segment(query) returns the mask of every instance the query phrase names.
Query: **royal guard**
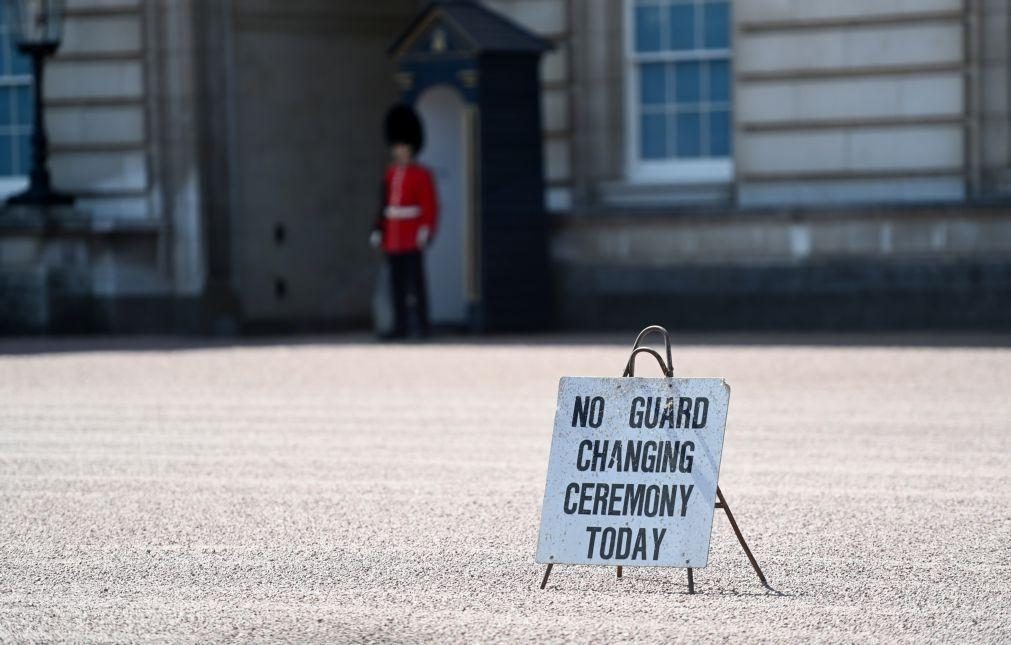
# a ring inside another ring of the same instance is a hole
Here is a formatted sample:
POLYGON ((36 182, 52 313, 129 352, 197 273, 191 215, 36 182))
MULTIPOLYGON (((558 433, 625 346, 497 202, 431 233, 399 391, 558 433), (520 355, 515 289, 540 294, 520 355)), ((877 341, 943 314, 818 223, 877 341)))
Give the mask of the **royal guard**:
POLYGON ((416 113, 411 107, 402 104, 393 107, 385 118, 385 137, 390 150, 391 161, 385 172, 383 184, 383 205, 370 242, 382 250, 386 258, 390 295, 393 307, 393 329, 381 335, 390 338, 401 338, 408 335, 425 336, 428 332, 428 307, 423 260, 423 252, 431 243, 436 232, 438 215, 437 194, 430 170, 414 161, 423 146, 423 132, 421 123, 416 113), (416 325, 408 323, 413 310, 416 325))

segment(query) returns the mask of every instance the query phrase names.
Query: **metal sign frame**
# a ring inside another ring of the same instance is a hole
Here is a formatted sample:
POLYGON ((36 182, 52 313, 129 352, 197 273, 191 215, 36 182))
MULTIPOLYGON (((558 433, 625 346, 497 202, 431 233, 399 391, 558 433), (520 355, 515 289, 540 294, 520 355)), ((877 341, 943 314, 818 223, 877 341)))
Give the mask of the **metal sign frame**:
MULTIPOLYGON (((634 377, 635 367, 635 360, 638 354, 643 353, 653 356, 659 364, 664 376, 673 378, 673 366, 670 333, 660 325, 651 325, 642 330, 635 339, 631 352, 623 373, 621 377, 634 377), (644 339, 652 333, 660 333, 664 339, 666 359, 655 349, 642 345, 644 339)), ((772 590, 755 557, 749 547, 731 511, 721 490, 717 484, 716 492, 717 498, 714 508, 723 510, 742 548, 762 585, 768 589, 772 590)), ((687 571, 688 593, 695 594, 693 568, 689 567, 687 571)), ((540 584, 540 589, 544 589, 555 563, 548 563, 540 584)), ((623 578, 623 566, 617 565, 617 578, 623 578)))

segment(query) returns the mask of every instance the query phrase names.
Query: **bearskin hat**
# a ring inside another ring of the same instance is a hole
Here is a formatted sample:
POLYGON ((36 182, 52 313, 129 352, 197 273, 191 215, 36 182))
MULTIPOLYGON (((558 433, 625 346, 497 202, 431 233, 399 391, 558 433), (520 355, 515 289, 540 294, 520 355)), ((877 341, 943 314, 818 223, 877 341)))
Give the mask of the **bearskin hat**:
POLYGON ((385 120, 385 136, 388 145, 401 144, 411 145, 415 153, 419 153, 424 143, 424 137, 422 125, 418 116, 414 109, 408 105, 402 103, 394 106, 388 111, 385 120))

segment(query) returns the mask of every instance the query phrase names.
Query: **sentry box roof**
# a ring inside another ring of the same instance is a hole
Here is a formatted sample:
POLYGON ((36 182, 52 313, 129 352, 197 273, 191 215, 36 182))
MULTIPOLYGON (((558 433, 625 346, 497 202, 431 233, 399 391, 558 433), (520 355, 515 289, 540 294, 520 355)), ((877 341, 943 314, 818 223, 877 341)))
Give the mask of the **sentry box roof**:
POLYGON ((433 53, 454 52, 475 54, 484 53, 525 53, 537 54, 554 49, 550 42, 537 36, 502 16, 476 3, 464 0, 434 2, 427 6, 397 38, 389 49, 389 54, 399 57, 416 53, 433 53), (433 37, 437 45, 432 47, 433 37))

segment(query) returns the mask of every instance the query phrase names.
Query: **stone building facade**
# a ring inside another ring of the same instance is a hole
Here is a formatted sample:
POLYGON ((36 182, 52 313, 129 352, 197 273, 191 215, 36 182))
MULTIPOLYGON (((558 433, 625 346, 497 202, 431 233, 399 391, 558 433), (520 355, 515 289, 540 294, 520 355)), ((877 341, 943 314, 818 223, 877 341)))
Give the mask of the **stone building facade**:
MULTIPOLYGON (((1011 321, 1011 50, 1011 2, 1007 0, 487 0, 482 3, 553 43, 541 66, 543 149, 556 319, 561 328, 635 327, 654 320, 676 328, 881 328, 914 327, 1006 328, 1011 321)), ((365 242, 375 215, 384 153, 378 131, 382 112, 398 95, 386 47, 425 3, 414 0, 69 0, 64 44, 48 68, 45 90, 55 184, 78 195, 76 208, 46 214, 9 208, 0 215, 0 329, 7 331, 187 331, 215 333, 366 326, 376 258, 365 242)), ((23 117, 10 110, 11 158, 0 188, 12 193, 23 180, 23 117)), ((10 65, 3 70, 11 106, 26 76, 10 65)))

